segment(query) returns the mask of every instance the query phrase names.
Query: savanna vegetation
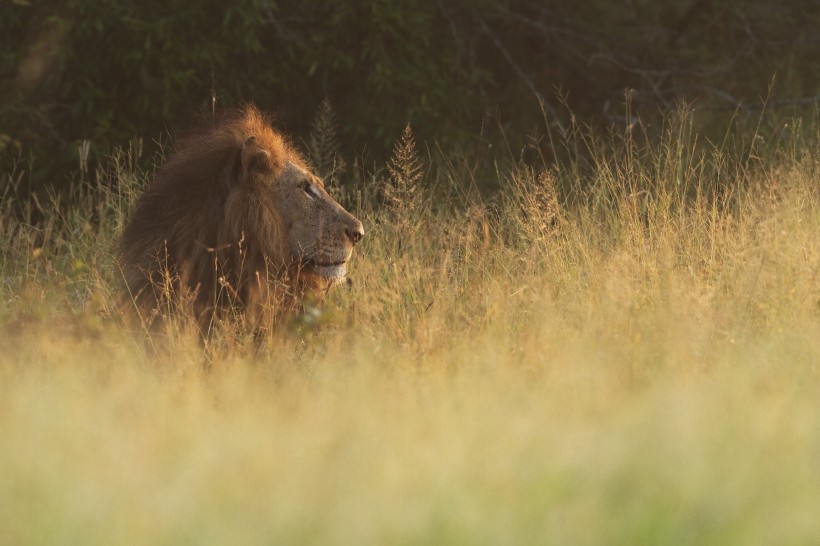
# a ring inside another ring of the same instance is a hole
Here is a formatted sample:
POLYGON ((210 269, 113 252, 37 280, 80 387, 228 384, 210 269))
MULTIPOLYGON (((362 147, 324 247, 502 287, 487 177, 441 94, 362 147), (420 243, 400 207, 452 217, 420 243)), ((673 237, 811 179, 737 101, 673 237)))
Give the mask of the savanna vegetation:
MULTIPOLYGON (((119 315, 122 281, 116 262, 116 245, 134 202, 168 152, 115 116, 108 126, 126 142, 72 157, 62 182, 28 191, 63 158, 34 153, 9 129, 0 130, 17 154, 0 175, 0 542, 12 544, 95 543, 321 543, 812 544, 820 534, 820 188, 820 122, 812 102, 778 102, 811 95, 812 67, 787 84, 767 73, 736 84, 753 100, 722 113, 672 101, 649 114, 634 93, 614 94, 609 119, 589 123, 583 108, 553 99, 543 81, 488 16, 489 35, 477 22, 455 28, 495 37, 542 96, 534 98, 530 127, 493 118, 465 139, 436 140, 434 123, 389 109, 351 125, 349 104, 329 91, 296 96, 311 129, 295 135, 332 193, 365 224, 366 235, 353 254, 349 285, 338 286, 321 308, 307 304, 261 343, 229 322, 206 341, 182 322, 161 336, 151 335, 119 315), (366 129, 384 122, 385 158, 362 159, 366 129)), ((692 22, 680 27, 681 53, 688 33, 708 33, 707 14, 724 9, 721 21, 764 22, 773 30, 786 11, 743 10, 740 3, 693 2, 692 22)), ((607 12, 580 6, 562 11, 594 24, 607 12)), ((527 2, 485 2, 487 9, 515 16, 527 2)), ((812 12, 806 2, 803 19, 795 18, 795 48, 813 35, 799 30, 812 12)), ((191 106, 159 98, 149 107, 168 107, 174 119, 191 106)), ((16 18, 47 8, 45 4, 14 2, 16 18)), ((321 65, 293 76, 300 87, 328 68, 321 65)), ((767 34, 752 34, 749 43, 783 44, 767 34)), ((66 1, 59 17, 66 17, 83 2, 66 1)), ((507 90, 531 94, 518 76, 507 90)), ((123 21, 136 24, 141 9, 133 5, 123 21)), ((404 3, 372 3, 370 14, 404 3)), ((431 3, 445 15, 459 3, 431 3)), ((428 112, 445 119, 449 108, 439 105, 428 112)), ((413 29, 413 20, 395 19, 396 28, 413 29)), ((464 98, 469 115, 483 111, 464 98)), ((304 33, 294 10, 291 28, 304 33)), ((249 2, 273 10, 278 2, 249 2)), ((745 52, 733 47, 723 60, 745 52)))
POLYGON ((491 201, 475 191, 474 158, 420 154, 407 133, 385 171, 363 173, 339 192, 369 230, 351 266, 353 285, 338 288, 324 308, 305 307, 260 348, 229 329, 203 346, 195 333, 182 328, 158 342, 124 326, 115 312, 119 280, 112 251, 135 194, 151 177, 134 167, 136 149, 116 153, 99 175, 118 179, 117 192, 88 181, 76 187, 74 205, 3 198, 0 419, 5 444, 0 453, 0 529, 8 543, 99 542, 361 542, 770 543, 811 543, 819 532, 820 396, 820 201, 816 126, 790 125, 788 141, 748 140, 739 155, 718 144, 697 143, 685 116, 668 120, 665 138, 656 145, 625 134, 598 141, 580 131, 567 148, 586 148, 590 159, 543 170, 518 163, 495 174, 502 191, 491 201), (29 223, 27 214, 48 219, 29 223))

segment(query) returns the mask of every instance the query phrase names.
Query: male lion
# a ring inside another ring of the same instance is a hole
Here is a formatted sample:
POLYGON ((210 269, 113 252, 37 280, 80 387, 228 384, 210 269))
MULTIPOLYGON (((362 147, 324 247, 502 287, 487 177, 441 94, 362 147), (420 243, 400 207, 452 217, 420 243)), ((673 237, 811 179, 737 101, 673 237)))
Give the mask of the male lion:
POLYGON ((234 311, 256 329, 266 329, 283 310, 294 308, 305 293, 320 296, 335 283, 344 278, 353 247, 364 235, 363 224, 329 196, 319 178, 311 173, 304 160, 253 106, 226 115, 224 119, 180 141, 175 151, 138 202, 121 240, 121 264, 129 296, 145 322, 150 323, 183 304, 196 320, 203 334, 209 333, 213 320, 234 311))

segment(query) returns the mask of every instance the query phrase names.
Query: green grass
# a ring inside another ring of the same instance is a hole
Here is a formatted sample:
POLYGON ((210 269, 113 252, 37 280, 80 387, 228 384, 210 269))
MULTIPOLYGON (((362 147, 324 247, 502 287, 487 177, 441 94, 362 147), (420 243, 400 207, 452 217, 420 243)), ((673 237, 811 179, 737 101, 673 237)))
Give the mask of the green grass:
POLYGON ((711 144, 698 142, 685 123, 671 123, 665 137, 652 146, 627 136, 596 140, 581 131, 565 143, 586 152, 543 171, 517 163, 493 171, 503 193, 491 199, 471 191, 472 159, 436 158, 425 174, 430 191, 411 207, 379 208, 375 194, 381 175, 367 175, 346 193, 368 232, 350 267, 354 285, 335 290, 315 327, 306 317, 295 317, 258 351, 228 335, 203 350, 190 332, 175 332, 156 351, 139 331, 130 331, 114 313, 119 283, 112 253, 137 189, 151 177, 135 168, 126 152, 113 158, 105 180, 118 180, 119 191, 79 190, 71 206, 43 199, 29 208, 7 195, 2 202, 0 271, 0 542, 8 544, 98 543, 191 544, 213 543, 812 544, 820 538, 820 197, 816 139, 809 131, 782 143, 711 144))

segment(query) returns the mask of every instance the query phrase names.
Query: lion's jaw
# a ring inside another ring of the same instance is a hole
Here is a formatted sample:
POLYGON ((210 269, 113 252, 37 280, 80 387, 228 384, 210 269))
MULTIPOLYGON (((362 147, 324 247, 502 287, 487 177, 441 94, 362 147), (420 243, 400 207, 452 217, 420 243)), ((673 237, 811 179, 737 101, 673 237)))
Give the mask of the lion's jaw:
POLYGON ((339 281, 344 279, 347 273, 347 263, 352 255, 352 248, 340 249, 334 252, 315 254, 310 257, 303 257, 298 260, 305 272, 329 281, 339 281))
POLYGON ((340 263, 342 264, 324 265, 315 265, 310 268, 310 272, 323 278, 328 280, 339 281, 343 280, 345 277, 347 272, 346 267, 346 263, 340 263))

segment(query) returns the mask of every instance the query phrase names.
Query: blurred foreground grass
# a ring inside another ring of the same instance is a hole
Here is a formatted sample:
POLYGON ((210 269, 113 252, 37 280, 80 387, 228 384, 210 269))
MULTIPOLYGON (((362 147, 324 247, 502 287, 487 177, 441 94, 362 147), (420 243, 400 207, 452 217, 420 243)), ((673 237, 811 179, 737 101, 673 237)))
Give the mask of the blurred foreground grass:
POLYGON ((408 209, 378 208, 373 197, 377 173, 347 194, 369 231, 351 266, 353 286, 336 289, 317 327, 298 316, 259 351, 228 338, 210 348, 209 366, 196 339, 181 331, 155 352, 139 332, 128 332, 113 312, 118 283, 112 250, 133 196, 151 175, 134 171, 125 152, 112 158, 106 180, 117 180, 116 191, 80 186, 71 206, 45 201, 28 205, 7 196, 3 200, 0 305, 0 540, 4 544, 72 543, 321 543, 812 544, 820 537, 820 200, 817 137, 811 130, 767 148, 757 134, 736 152, 699 142, 677 121, 659 144, 637 143, 628 136, 602 142, 576 135, 585 157, 544 170, 517 163, 496 171, 502 193, 491 202, 470 192, 468 162, 440 161, 428 171, 431 193, 408 209))

